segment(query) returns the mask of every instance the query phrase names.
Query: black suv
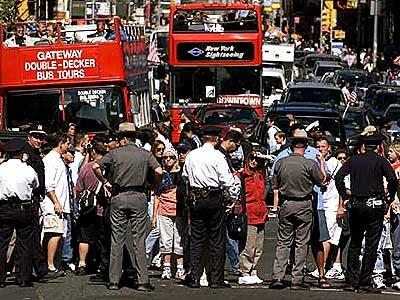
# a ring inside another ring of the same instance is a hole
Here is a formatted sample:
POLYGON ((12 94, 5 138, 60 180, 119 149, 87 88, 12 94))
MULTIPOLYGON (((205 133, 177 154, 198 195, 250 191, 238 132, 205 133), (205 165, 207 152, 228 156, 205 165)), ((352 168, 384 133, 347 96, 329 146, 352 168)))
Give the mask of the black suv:
POLYGON ((298 123, 305 128, 313 122, 318 121, 320 130, 323 136, 327 137, 334 148, 341 147, 346 147, 346 133, 344 123, 342 119, 340 111, 331 105, 327 104, 297 103, 279 103, 271 106, 268 112, 256 127, 251 140, 258 143, 263 146, 267 145, 267 129, 265 123, 265 119, 267 116, 276 117, 275 125, 279 127, 283 132, 287 133, 289 130, 289 120, 287 115, 293 115, 298 123))

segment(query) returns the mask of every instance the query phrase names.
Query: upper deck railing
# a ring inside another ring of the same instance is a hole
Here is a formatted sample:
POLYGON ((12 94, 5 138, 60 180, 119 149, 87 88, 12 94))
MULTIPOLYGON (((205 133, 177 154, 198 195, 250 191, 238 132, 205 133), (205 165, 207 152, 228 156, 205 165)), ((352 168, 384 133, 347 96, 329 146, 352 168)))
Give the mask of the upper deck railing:
POLYGON ((146 66, 142 62, 146 52, 146 45, 143 28, 133 25, 121 25, 120 20, 116 18, 112 20, 99 19, 96 24, 84 25, 65 25, 60 22, 23 23, 15 24, 11 27, 2 26, 0 32, 0 88, 10 88, 24 86, 40 86, 97 82, 122 81, 126 80, 128 76, 133 76, 146 71, 146 66))

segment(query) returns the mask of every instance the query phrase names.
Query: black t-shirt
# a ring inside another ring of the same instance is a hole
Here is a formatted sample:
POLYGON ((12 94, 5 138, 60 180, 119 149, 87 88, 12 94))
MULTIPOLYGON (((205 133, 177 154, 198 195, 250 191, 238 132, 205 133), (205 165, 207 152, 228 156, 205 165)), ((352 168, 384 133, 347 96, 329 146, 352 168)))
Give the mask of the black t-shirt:
POLYGON ((29 157, 26 163, 34 169, 38 176, 39 183, 39 187, 33 191, 34 196, 39 196, 40 198, 44 198, 46 192, 45 183, 45 173, 44 164, 40 156, 40 152, 39 149, 36 149, 31 146, 27 141, 24 147, 23 151, 29 155, 29 157))

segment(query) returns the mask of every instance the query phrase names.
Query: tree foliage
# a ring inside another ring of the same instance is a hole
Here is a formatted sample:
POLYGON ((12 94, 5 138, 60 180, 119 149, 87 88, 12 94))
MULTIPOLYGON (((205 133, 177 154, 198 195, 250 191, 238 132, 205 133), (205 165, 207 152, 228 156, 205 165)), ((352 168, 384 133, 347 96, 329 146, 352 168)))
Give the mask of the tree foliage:
POLYGON ((16 11, 16 1, 14 0, 0 0, 0 22, 10 22, 15 21, 16 11))

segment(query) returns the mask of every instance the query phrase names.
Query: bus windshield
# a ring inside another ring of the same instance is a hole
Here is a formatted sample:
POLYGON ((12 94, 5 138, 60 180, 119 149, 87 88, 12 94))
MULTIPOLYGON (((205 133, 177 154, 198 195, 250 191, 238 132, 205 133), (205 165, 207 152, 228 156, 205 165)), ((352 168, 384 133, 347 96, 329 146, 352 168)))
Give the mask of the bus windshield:
POLYGON ((79 88, 15 92, 9 93, 6 97, 6 125, 8 130, 21 131, 33 125, 42 125, 45 131, 54 132, 61 128, 62 124, 72 122, 77 124, 81 131, 87 131, 118 130, 118 124, 124 121, 123 106, 123 99, 121 90, 116 87, 89 87, 87 88, 79 88), (64 106, 62 102, 61 94, 64 94, 64 106))
POLYGON ((194 33, 227 32, 258 32, 257 15, 255 10, 238 10, 240 9, 232 10, 222 9, 220 10, 177 10, 174 15, 173 28, 173 32, 189 32, 194 33))
POLYGON ((216 102, 216 98, 221 95, 260 94, 260 69, 252 67, 196 67, 192 68, 183 68, 175 69, 176 72, 173 72, 173 83, 174 98, 176 102, 183 100, 191 100, 196 103, 205 103, 216 102))

